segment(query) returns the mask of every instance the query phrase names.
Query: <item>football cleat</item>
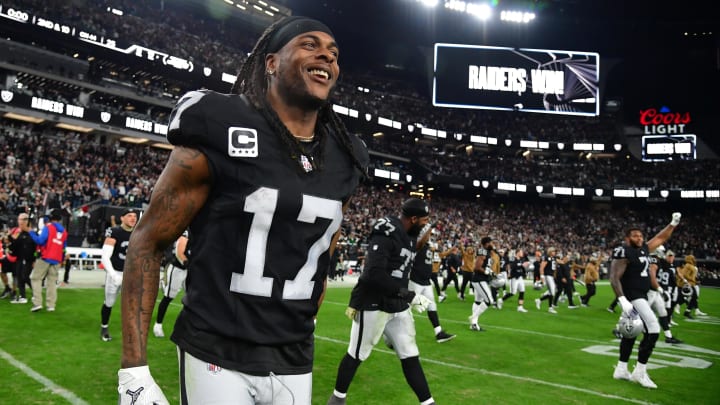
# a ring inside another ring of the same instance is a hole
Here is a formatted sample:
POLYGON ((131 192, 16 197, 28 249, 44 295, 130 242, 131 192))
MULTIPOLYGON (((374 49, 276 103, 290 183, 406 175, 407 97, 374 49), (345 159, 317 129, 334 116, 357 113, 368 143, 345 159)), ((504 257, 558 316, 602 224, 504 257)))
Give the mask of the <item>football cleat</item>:
POLYGON ((108 342, 112 340, 112 337, 110 336, 108 328, 104 327, 101 327, 101 329, 100 336, 103 341, 108 342))
POLYGON ((457 296, 458 299, 462 301, 466 300, 465 299, 465 297, 460 293, 458 293, 457 296))
POLYGON ((48 307, 47 310, 47 312, 54 312, 55 310, 55 308, 53 307, 48 307))
POLYGON ((516 308, 518 312, 526 313, 528 312, 524 307, 520 306, 516 308))
POLYGON ((685 311, 684 316, 689 319, 694 319, 694 316, 692 315, 690 311, 685 311))
POLYGON ((568 305, 568 307, 566 308, 571 309, 576 309, 579 307, 575 305, 568 305))
POLYGON ((541 300, 538 298, 536 298, 535 301, 536 308, 539 310, 541 309, 541 300))
POLYGON ((614 379, 619 380, 625 380, 630 381, 631 377, 631 375, 627 368, 621 368, 620 366, 616 366, 614 370, 613 377, 614 379))
POLYGON ((476 323, 474 323, 470 325, 470 330, 475 331, 481 332, 485 330, 476 323))
POLYGON ((345 405, 346 403, 346 398, 340 398, 332 394, 327 403, 327 405, 345 405))
POLYGON ((503 307, 503 300, 502 298, 498 298, 497 302, 496 300, 496 305, 498 309, 502 309, 503 307))
POLYGON ((439 343, 443 343, 453 339, 457 336, 455 335, 446 333, 445 331, 441 331, 434 337, 436 337, 436 341, 439 343))
POLYGON ((651 380, 647 372, 639 372, 635 369, 630 376, 630 380, 639 384, 646 388, 656 389, 657 385, 651 380))
POLYGON ((665 339, 665 343, 672 344, 681 344, 684 342, 680 340, 675 338, 676 337, 670 337, 665 339))
POLYGON ((438 301, 441 303, 446 300, 447 296, 444 294, 443 294, 439 296, 438 301))
POLYGON ((32 312, 37 312, 41 310, 43 308, 42 305, 35 305, 29 310, 32 312))
POLYGON ((153 333, 155 337, 161 338, 165 337, 164 332, 162 326, 163 325, 159 323, 155 323, 155 324, 153 327, 153 333))
POLYGON ((672 320, 670 320, 669 324, 671 327, 674 326, 678 326, 678 323, 672 320))
POLYGON ((557 312, 554 307, 551 306, 548 311, 548 312, 553 314, 557 314, 557 312))
POLYGON ((698 316, 707 316, 707 314, 703 312, 698 308, 696 308, 695 311, 695 315, 698 316))

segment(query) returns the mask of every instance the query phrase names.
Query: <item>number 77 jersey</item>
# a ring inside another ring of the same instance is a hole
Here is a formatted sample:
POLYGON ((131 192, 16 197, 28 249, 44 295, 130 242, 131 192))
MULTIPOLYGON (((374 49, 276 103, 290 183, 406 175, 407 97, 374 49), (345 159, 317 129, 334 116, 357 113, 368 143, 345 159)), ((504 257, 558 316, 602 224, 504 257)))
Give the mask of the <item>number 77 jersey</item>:
MULTIPOLYGON (((313 322, 329 264, 328 248, 342 221, 342 206, 354 191, 361 176, 339 134, 328 133, 325 140, 315 145, 316 151, 305 159, 322 158, 322 169, 306 171, 291 156, 288 146, 263 116, 242 96, 203 91, 190 93, 181 99, 171 117, 168 138, 172 143, 197 148, 207 157, 212 178, 212 186, 207 201, 190 225, 192 255, 189 264, 184 307, 178 319, 172 338, 179 346, 195 356, 223 367, 250 373, 309 371, 311 367, 313 322), (280 350, 281 345, 298 346, 280 350)), ((352 151, 363 165, 367 163, 367 150, 360 140, 351 135, 352 151)))

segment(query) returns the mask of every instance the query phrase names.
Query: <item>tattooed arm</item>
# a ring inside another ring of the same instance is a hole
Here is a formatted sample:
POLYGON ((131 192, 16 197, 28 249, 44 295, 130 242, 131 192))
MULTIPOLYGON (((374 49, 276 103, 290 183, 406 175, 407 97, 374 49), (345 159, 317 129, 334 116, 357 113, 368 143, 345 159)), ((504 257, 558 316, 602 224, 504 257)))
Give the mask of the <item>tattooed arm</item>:
POLYGON ((147 341, 149 327, 158 292, 160 265, 163 251, 180 236, 206 201, 210 190, 210 174, 206 156, 194 149, 183 147, 175 147, 170 156, 167 164, 154 187, 149 206, 132 233, 130 240, 125 264, 122 297, 122 343, 123 347, 121 363, 123 368, 147 365, 147 341))

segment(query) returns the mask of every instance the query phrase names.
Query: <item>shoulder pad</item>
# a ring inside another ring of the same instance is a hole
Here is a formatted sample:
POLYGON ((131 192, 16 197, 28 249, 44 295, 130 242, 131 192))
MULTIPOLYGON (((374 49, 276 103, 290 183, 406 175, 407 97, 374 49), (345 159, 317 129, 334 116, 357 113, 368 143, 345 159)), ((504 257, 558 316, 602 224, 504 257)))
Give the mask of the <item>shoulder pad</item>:
POLYGON ((206 100, 214 95, 220 94, 207 90, 188 92, 179 99, 170 116, 167 139, 172 145, 190 145, 197 144, 200 137, 204 136, 207 132, 206 117, 207 112, 213 110, 205 105, 209 102, 206 100))
POLYGON ((393 225, 389 218, 385 217, 386 218, 381 218, 377 220, 372 230, 372 234, 379 234, 387 236, 390 236, 396 229, 395 225, 393 225))

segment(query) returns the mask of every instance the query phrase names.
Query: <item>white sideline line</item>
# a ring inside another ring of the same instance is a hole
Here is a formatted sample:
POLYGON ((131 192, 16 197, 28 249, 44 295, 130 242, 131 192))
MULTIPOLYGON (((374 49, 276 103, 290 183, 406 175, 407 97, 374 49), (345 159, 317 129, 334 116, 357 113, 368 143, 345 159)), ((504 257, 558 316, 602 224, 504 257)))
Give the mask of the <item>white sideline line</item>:
POLYGON ((0 357, 4 358, 9 363, 14 366, 28 376, 44 386, 52 393, 60 396, 67 400, 70 403, 74 405, 90 405, 72 392, 56 384, 52 381, 44 376, 38 373, 25 364, 16 359, 10 354, 1 349, 0 350, 0 357))
MULTIPOLYGON (((532 383, 549 386, 566 390, 579 392, 604 398, 639 404, 653 404, 648 402, 590 390, 569 385, 554 383, 541 380, 504 373, 454 364, 428 358, 424 356, 420 360, 426 363, 430 363, 442 366, 480 373, 493 376, 507 378, 532 383)), ((315 338, 321 340, 339 344, 347 345, 348 342, 326 337, 315 335, 315 338)), ((378 348, 377 347, 372 350, 388 354, 395 355, 395 352, 378 348)))

